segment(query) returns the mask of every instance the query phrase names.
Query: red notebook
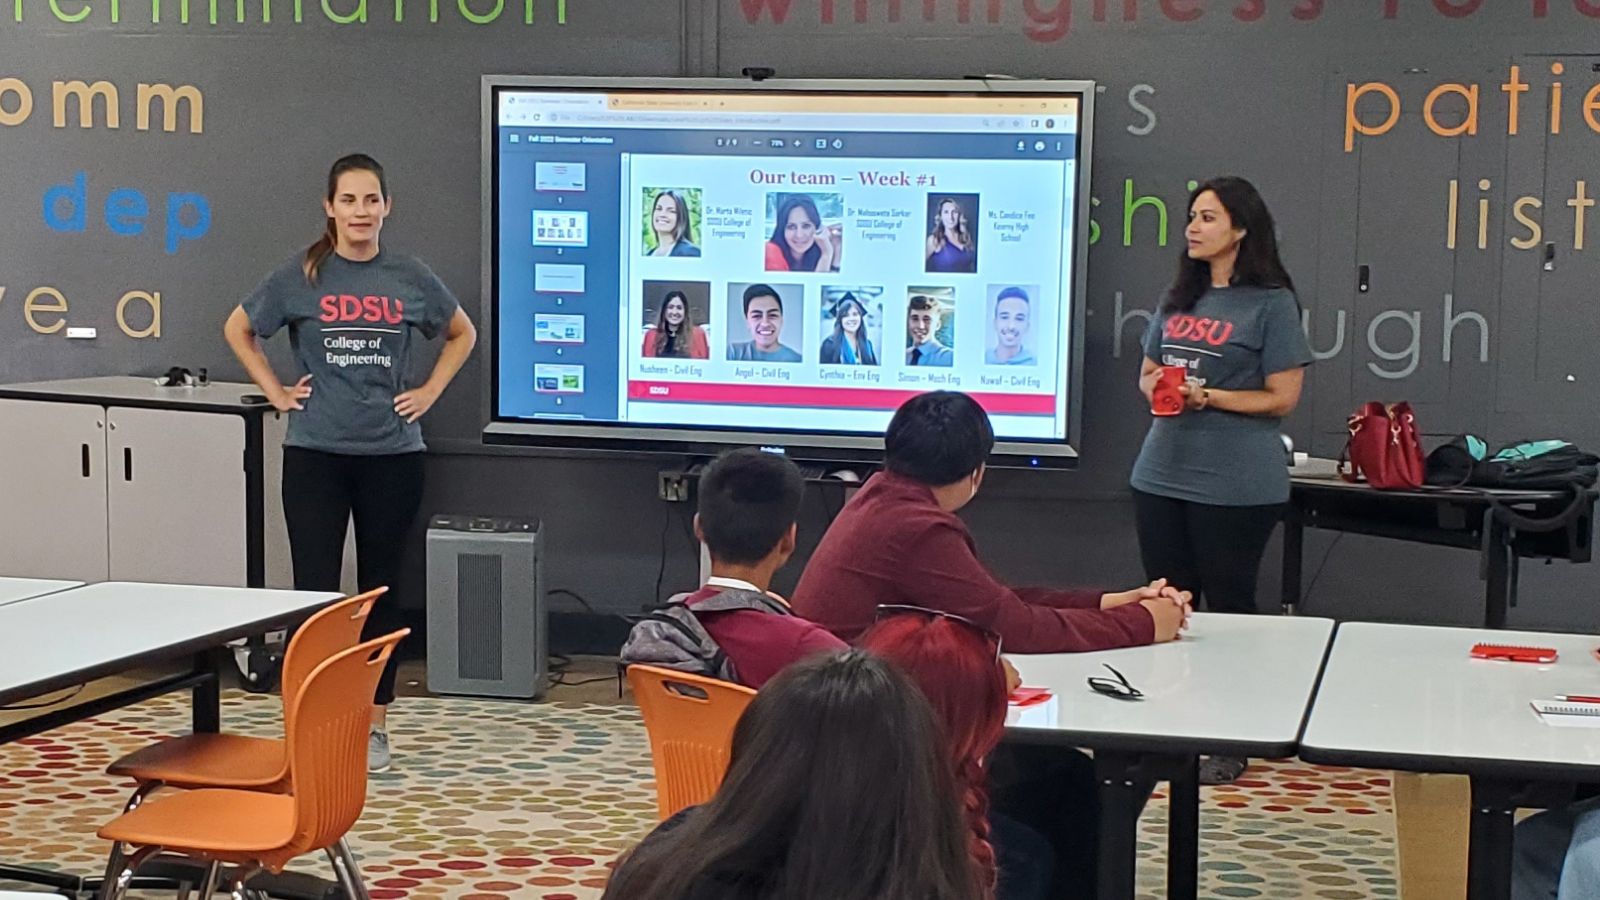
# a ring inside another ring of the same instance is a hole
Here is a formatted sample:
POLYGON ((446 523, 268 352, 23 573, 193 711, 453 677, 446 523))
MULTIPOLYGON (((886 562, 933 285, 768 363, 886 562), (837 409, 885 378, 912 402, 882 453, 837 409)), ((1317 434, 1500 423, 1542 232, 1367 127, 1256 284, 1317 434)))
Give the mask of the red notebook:
POLYGON ((1471 655, 1476 658, 1506 660, 1518 662, 1551 663, 1557 659, 1558 651, 1553 648, 1478 643, 1471 648, 1471 655))
POLYGON ((1051 696, 1051 692, 1046 688, 1036 687, 1019 687, 1007 698, 1010 704, 1016 706, 1029 706, 1044 702, 1051 696))

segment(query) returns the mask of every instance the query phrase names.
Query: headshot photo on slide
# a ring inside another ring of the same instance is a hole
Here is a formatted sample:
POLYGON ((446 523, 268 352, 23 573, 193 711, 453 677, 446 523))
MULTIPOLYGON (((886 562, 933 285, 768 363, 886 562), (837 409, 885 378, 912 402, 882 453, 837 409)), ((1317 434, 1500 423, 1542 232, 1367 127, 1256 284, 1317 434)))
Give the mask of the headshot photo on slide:
POLYGON ((798 284, 749 283, 733 282, 727 287, 727 360, 736 362, 799 363, 803 356, 794 347, 805 346, 805 326, 804 287, 798 284))
POLYGON ((819 363, 823 365, 853 365, 880 366, 879 349, 882 345, 883 306, 882 297, 885 289, 881 286, 823 286, 820 314, 822 340, 819 349, 819 363))
POLYGON ((836 193, 777 193, 766 195, 766 219, 768 238, 764 245, 764 267, 766 271, 814 272, 839 272, 841 263, 845 213, 843 195, 836 193))
POLYGON ((979 228, 979 195, 969 193, 955 194, 942 193, 927 195, 928 230, 925 245, 925 271, 931 273, 973 273, 977 271, 978 261, 977 235, 979 228))
POLYGON ((701 232, 702 215, 701 192, 700 188, 668 188, 646 187, 642 189, 641 224, 643 233, 642 252, 644 256, 667 257, 700 257, 702 253, 697 239, 701 232))
POLYGON ((710 282, 650 281, 642 282, 643 310, 643 336, 640 355, 647 358, 669 358, 708 359, 710 355, 710 282))
POLYGON ((1035 365, 1037 361, 1035 352, 1037 333, 1034 328, 1039 292, 1039 285, 991 284, 986 289, 988 314, 985 365, 1035 365))
POLYGON ((906 322, 905 365, 912 367, 951 367, 954 362, 955 340, 955 293, 952 287, 925 287, 913 286, 908 288, 905 308, 906 322))

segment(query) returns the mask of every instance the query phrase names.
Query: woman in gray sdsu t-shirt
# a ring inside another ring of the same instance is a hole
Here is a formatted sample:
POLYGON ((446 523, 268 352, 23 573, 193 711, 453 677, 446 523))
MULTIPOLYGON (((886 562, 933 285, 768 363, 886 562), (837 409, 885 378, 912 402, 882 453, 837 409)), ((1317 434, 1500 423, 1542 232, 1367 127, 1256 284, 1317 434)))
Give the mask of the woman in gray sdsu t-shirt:
MULTIPOLYGON (((338 591, 341 582, 342 550, 348 523, 354 518, 359 586, 362 591, 395 586, 406 536, 422 498, 424 446, 418 419, 429 410, 472 352, 476 330, 445 285, 420 260, 380 250, 379 233, 392 204, 383 170, 373 158, 358 154, 339 159, 329 172, 325 202, 326 232, 314 245, 272 271, 227 319, 223 336, 273 407, 290 414, 283 463, 283 502, 297 590, 338 591), (281 383, 257 342, 287 327, 296 363, 306 373, 291 386, 281 383), (430 340, 443 333, 446 342, 430 375, 421 385, 408 388, 415 332, 430 340)), ((379 772, 390 764, 385 711, 393 696, 398 654, 392 655, 376 692, 368 767, 379 772)), ((403 628, 399 599, 391 592, 376 603, 362 633, 367 639, 403 628)))
MULTIPOLYGON (((1131 474, 1142 562, 1149 577, 1165 576, 1179 589, 1190 590, 1211 612, 1256 612, 1255 585, 1264 547, 1289 498, 1289 479, 1279 424, 1299 403, 1305 368, 1312 360, 1292 282, 1279 259, 1273 218, 1253 185, 1241 178, 1223 177, 1199 185, 1190 196, 1186 249, 1180 257, 1179 272, 1144 337, 1140 387, 1148 400, 1163 366, 1186 367, 1185 408, 1176 416, 1155 416, 1131 474)), ((1243 761, 1215 760, 1224 766, 1202 767, 1205 782, 1231 781, 1243 768, 1243 761)))

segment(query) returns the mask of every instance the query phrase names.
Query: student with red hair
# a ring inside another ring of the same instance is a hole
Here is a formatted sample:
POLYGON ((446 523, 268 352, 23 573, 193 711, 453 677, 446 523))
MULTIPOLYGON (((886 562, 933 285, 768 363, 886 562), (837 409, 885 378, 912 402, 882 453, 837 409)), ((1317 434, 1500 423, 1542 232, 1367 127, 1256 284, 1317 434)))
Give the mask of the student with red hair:
POLYGON ((877 623, 861 637, 860 647, 882 657, 908 674, 928 698, 941 724, 970 827, 972 855, 993 887, 995 900, 1041 900, 1045 898, 1092 897, 1095 889, 1094 841, 1098 812, 1091 764, 1077 751, 1052 749, 1049 756, 1023 761, 1007 759, 1005 768, 1026 774, 1026 780, 1004 785, 991 809, 991 761, 1012 756, 1010 747, 996 753, 1004 729, 1008 695, 1016 674, 1000 657, 1000 637, 962 617, 916 606, 879 606, 877 623))

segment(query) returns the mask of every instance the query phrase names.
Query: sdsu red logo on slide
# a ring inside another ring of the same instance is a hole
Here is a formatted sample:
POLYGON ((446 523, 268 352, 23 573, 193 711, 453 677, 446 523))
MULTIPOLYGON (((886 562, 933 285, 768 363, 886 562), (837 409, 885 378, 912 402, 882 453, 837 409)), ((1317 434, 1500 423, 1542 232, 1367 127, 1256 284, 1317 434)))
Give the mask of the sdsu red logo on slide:
POLYGON ((320 321, 327 323, 351 323, 360 322, 396 325, 402 324, 404 301, 399 298, 369 295, 362 297, 351 295, 330 295, 323 296, 320 302, 321 312, 320 321))

